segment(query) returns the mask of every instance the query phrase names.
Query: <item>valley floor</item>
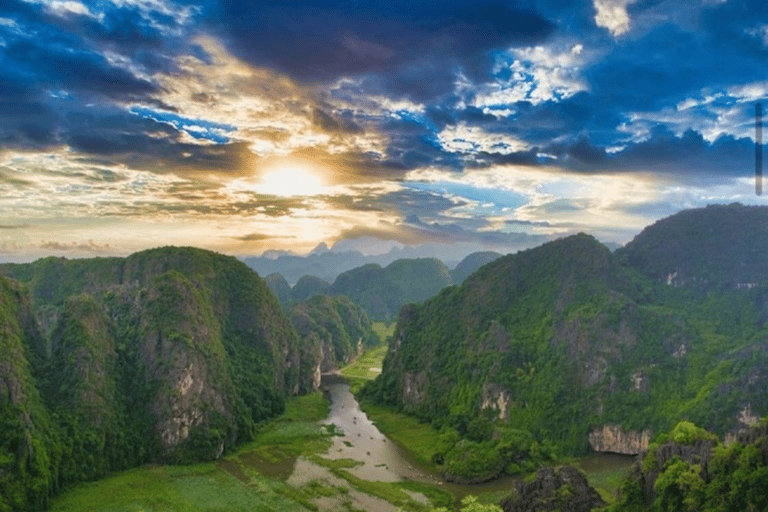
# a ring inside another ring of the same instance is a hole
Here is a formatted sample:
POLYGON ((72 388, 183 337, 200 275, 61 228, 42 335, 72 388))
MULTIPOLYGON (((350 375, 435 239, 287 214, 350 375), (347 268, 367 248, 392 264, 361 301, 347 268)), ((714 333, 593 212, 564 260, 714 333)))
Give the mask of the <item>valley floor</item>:
MULTIPOLYGON (((496 503, 508 494, 511 481, 483 486, 460 486, 421 484, 413 481, 390 482, 370 481, 355 476, 353 468, 363 463, 352 459, 327 457, 335 436, 344 435, 333 427, 320 424, 328 415, 328 403, 319 392, 289 400, 285 413, 263 427, 256 440, 215 462, 188 466, 146 466, 119 473, 99 481, 81 484, 54 499, 52 512, 89 511, 95 512, 214 511, 273 511, 336 510, 353 512, 363 510, 392 511, 399 509, 410 511, 426 511, 438 506, 451 507, 471 491, 483 503, 496 503)), ((411 453, 416 461, 430 470, 428 456, 430 442, 435 436, 432 428, 409 417, 384 408, 366 404, 365 411, 385 435, 411 453)), ((340 373, 350 380, 353 390, 377 375, 387 348, 383 346, 366 353, 340 373)), ((624 462, 617 465, 587 467, 590 481, 608 502, 629 465, 624 462)))

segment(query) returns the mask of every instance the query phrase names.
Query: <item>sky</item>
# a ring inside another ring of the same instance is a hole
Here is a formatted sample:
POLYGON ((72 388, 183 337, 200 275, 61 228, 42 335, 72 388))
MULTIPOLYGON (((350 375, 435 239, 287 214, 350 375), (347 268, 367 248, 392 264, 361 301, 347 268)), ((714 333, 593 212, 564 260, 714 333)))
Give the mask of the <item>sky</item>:
POLYGON ((238 256, 281 250, 304 254, 322 242, 338 250, 385 251, 394 246, 460 247, 508 252, 582 230, 605 242, 626 243, 644 227, 679 210, 715 203, 766 204, 755 192, 755 104, 768 98, 768 7, 763 0, 606 0, 454 1, 350 0, 331 1, 1 0, 0 5, 0 261, 30 261, 43 256, 84 257, 122 255, 162 245, 196 246, 238 256))

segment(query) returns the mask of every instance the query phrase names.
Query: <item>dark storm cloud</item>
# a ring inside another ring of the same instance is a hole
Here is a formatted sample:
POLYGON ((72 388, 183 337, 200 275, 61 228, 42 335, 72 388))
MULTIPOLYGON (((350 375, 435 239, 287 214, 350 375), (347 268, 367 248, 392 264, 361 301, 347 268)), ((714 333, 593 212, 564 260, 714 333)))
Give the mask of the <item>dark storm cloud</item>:
MULTIPOLYGON (((210 58, 195 42, 195 35, 218 35, 232 52, 247 62, 281 72, 305 84, 329 83, 345 75, 355 78, 348 100, 350 110, 335 110, 332 101, 307 105, 305 111, 316 129, 340 138, 374 129, 386 139, 384 154, 349 149, 335 153, 310 146, 294 153, 340 171, 344 181, 399 180, 410 170, 431 166, 456 171, 498 165, 550 165, 576 172, 639 170, 653 172, 708 173, 740 175, 749 167, 749 142, 726 137, 709 144, 697 131, 675 137, 682 129, 663 120, 649 121, 650 138, 637 144, 623 128, 636 112, 658 112, 707 91, 765 79, 768 50, 760 31, 768 19, 763 0, 717 2, 642 0, 627 5, 631 30, 618 38, 596 24, 593 0, 407 2, 403 0, 266 2, 211 0, 206 3, 179 2, 123 4, 84 1, 85 9, 7 0, 0 3, 0 17, 14 22, 0 25, 0 149, 47 149, 66 145, 85 156, 159 172, 233 174, 258 163, 244 141, 194 145, 180 129, 122 111, 125 104, 151 105, 168 113, 174 109, 157 99, 163 92, 152 79, 153 73, 177 74, 176 57, 193 55, 203 62, 210 58), (477 91, 459 95, 455 85, 459 72, 477 87, 512 72, 492 70, 492 59, 511 49, 554 43, 567 50, 577 42, 594 55, 578 69, 587 90, 539 102, 523 101, 498 106, 514 113, 502 115, 471 105, 477 91), (437 137, 441 130, 461 124, 481 128, 485 134, 508 134, 527 144, 528 150, 510 154, 476 151, 464 153, 445 151, 437 137), (424 107, 421 113, 356 114, 354 102, 371 94, 393 99, 407 97, 424 107), (607 150, 621 146, 625 149, 612 155, 607 150)), ((192 92, 194 101, 209 103, 214 93, 192 92)), ((688 128, 702 130, 694 121, 688 128)))
POLYGON ((630 146, 626 149, 610 157, 611 166, 619 169, 648 171, 672 178, 676 177, 707 176, 714 178, 729 178, 739 176, 749 177, 754 171, 754 143, 748 139, 736 139, 730 136, 723 136, 710 144, 697 132, 690 130, 678 137, 662 128, 658 128, 647 141, 630 146))
POLYGON ((34 85, 28 84, 24 75, 17 72, 10 66, 2 65, 7 63, 0 52, 0 148, 9 147, 46 147, 55 144, 55 127, 60 121, 58 114, 52 109, 34 85))
POLYGON ((714 9, 705 10, 702 14, 701 21, 702 25, 713 40, 718 41, 727 41, 733 53, 737 53, 745 57, 763 60, 768 57, 768 48, 760 38, 751 32, 757 25, 768 23, 768 10, 764 1, 760 0, 743 0, 739 2, 725 2, 714 9))
MULTIPOLYGON (((115 102, 135 101, 166 107, 151 97, 160 91, 156 85, 125 67, 115 64, 104 55, 108 51, 132 64, 134 69, 144 68, 147 73, 170 67, 163 60, 162 47, 169 43, 149 21, 130 9, 110 8, 111 4, 100 6, 106 8, 98 20, 90 16, 68 11, 59 12, 43 5, 10 0, 0 5, 0 17, 7 19, 0 27, 0 105, 0 148, 46 149, 72 141, 86 142, 76 126, 72 127, 69 122, 70 112, 87 109, 97 112, 103 109, 112 110, 115 102)), ((126 137, 138 137, 140 133, 126 133, 126 137)))
POLYGON ((367 2, 316 0, 296 3, 242 2, 235 0, 223 0, 209 12, 222 34, 229 39, 232 51, 252 63, 277 69, 305 82, 330 81, 342 76, 388 72, 380 77, 385 86, 418 97, 427 97, 446 92, 452 81, 451 68, 457 64, 486 73, 477 63, 490 49, 540 42, 552 33, 554 25, 535 11, 529 2, 498 1, 494 2, 414 2, 402 0, 374 0, 367 2))
POLYGON ((146 80, 136 77, 127 70, 110 65, 103 55, 88 51, 59 50, 27 41, 23 41, 8 46, 5 53, 12 56, 16 68, 22 70, 35 80, 45 83, 47 87, 86 92, 111 98, 138 98, 157 91, 156 86, 146 80))
POLYGON ((254 166, 256 158, 250 150, 247 143, 239 142, 200 145, 182 141, 182 134, 171 125, 117 110, 110 112, 96 112, 82 111, 70 113, 67 117, 66 130, 62 137, 64 142, 78 152, 95 157, 104 157, 129 164, 135 168, 162 173, 172 173, 182 176, 191 176, 200 172, 234 175, 254 166))
POLYGON ((580 137, 572 145, 549 146, 545 151, 557 154, 561 161, 570 170, 587 173, 643 172, 654 173, 666 178, 675 179, 687 179, 706 176, 725 179, 741 176, 748 177, 754 170, 754 143, 749 139, 737 139, 731 136, 722 136, 710 144, 697 131, 689 130, 677 137, 663 126, 656 126, 648 139, 642 142, 628 145, 623 149, 611 154, 593 143, 585 136, 580 137))

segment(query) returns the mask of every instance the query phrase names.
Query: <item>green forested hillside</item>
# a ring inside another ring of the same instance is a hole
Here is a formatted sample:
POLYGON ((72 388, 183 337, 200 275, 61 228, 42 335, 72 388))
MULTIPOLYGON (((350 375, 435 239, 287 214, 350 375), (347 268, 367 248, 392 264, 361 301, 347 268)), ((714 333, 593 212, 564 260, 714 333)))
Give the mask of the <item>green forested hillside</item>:
POLYGON ((48 505, 50 496, 59 486, 59 468, 63 456, 58 429, 44 405, 32 373, 30 362, 36 360, 32 347, 40 341, 36 330, 29 296, 19 284, 0 277, 0 511, 42 509, 48 505))
POLYGON ((723 443, 717 436, 686 421, 680 422, 668 434, 659 436, 621 485, 620 499, 610 510, 617 512, 639 512, 649 510, 664 512, 692 511, 709 512, 735 512, 768 510, 768 428, 765 418, 761 423, 743 431, 728 443, 723 443))
POLYGON ((460 262, 456 266, 450 273, 453 284, 460 284, 468 277, 484 265, 493 261, 502 256, 501 254, 493 251, 486 251, 484 252, 476 252, 468 255, 460 262))
POLYGON ((607 437, 599 430, 609 424, 628 433, 657 432, 670 428, 683 417, 720 432, 736 427, 745 408, 762 415, 768 412, 765 339, 768 335, 761 317, 766 290, 757 287, 734 294, 706 298, 644 277, 638 270, 622 264, 607 248, 583 233, 493 261, 468 278, 461 287, 450 287, 420 306, 408 306, 402 310, 380 377, 363 390, 368 397, 389 404, 431 422, 445 439, 445 449, 434 454, 447 475, 463 479, 485 479, 502 472, 515 472, 550 454, 583 454, 592 436, 607 437))
POLYGON ((661 220, 646 228, 628 244, 617 251, 617 256, 628 265, 633 267, 655 280, 696 290, 703 293, 749 287, 758 284, 765 284, 768 280, 768 209, 760 206, 746 206, 739 204, 713 205, 698 209, 685 210, 661 220))
POLYGON ((279 273, 273 273, 264 278, 265 282, 281 304, 287 304, 292 301, 291 292, 291 287, 284 277, 279 273))
POLYGON ((336 278, 330 290, 331 294, 344 295, 362 307, 374 321, 389 321, 396 317, 403 305, 413 302, 419 302, 433 296, 445 287, 453 283, 448 270, 442 262, 433 258, 407 259, 396 260, 384 268, 376 264, 368 264, 343 273, 336 278))
POLYGON ((291 297, 294 302, 299 302, 310 298, 319 294, 325 294, 329 291, 331 284, 315 276, 309 275, 305 275, 300 278, 291 290, 291 297))
POLYGON ((301 339, 262 280, 237 259, 191 248, 165 248, 141 252, 124 259, 67 260, 52 257, 26 265, 2 265, 0 271, 25 282, 26 287, 2 277, 3 351, 0 366, 2 421, 21 429, 0 428, 0 444, 3 448, 0 475, 4 490, 0 509, 23 510, 40 508, 50 494, 62 486, 149 461, 186 461, 212 459, 224 450, 253 436, 257 424, 283 410, 284 396, 308 391, 316 385, 314 374, 319 365, 318 348, 301 339))
POLYGON ((290 314, 291 320, 299 335, 310 345, 318 345, 320 352, 320 372, 328 372, 334 370, 348 363, 365 349, 372 347, 380 342, 365 311, 344 296, 317 295, 292 307, 290 314))

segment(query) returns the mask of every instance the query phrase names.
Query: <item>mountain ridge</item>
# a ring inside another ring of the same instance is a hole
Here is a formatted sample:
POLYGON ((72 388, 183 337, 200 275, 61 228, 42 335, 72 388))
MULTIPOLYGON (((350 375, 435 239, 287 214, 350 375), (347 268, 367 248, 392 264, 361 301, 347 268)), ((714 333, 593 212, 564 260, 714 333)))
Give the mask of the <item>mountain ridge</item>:
MULTIPOLYGON (((670 286, 656 274, 644 275, 645 268, 628 265, 626 253, 612 252, 589 235, 578 234, 500 258, 480 268, 459 286, 449 287, 421 304, 403 307, 380 376, 362 391, 367 398, 395 407, 432 423, 445 436, 459 436, 463 444, 462 452, 448 448, 434 455, 447 475, 469 480, 518 471, 547 451, 531 449, 532 443, 573 454, 583 453, 591 446, 637 454, 649 441, 643 432, 656 432, 671 428, 679 417, 689 418, 722 435, 737 426, 747 410, 759 416, 768 413, 766 383, 764 340, 768 339, 764 321, 767 287, 760 285, 731 294, 702 296, 694 287, 670 286), (611 424, 621 435, 607 438, 611 424), (485 466, 470 461, 486 458, 485 466)), ((722 288, 713 279, 712 290, 722 288)), ((700 241, 706 254, 706 240, 700 241)))

